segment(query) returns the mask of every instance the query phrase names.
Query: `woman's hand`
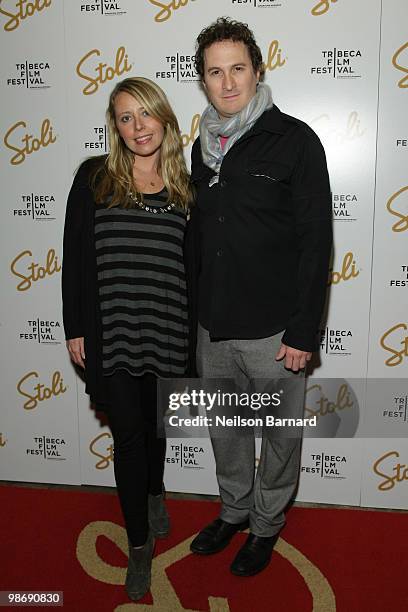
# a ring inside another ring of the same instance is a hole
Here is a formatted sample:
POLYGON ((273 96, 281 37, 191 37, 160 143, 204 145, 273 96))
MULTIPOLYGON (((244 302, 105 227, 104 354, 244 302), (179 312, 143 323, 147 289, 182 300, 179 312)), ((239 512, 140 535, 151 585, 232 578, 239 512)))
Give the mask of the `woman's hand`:
POLYGON ((75 364, 85 368, 84 359, 85 361, 84 342, 84 338, 82 337, 67 340, 66 345, 70 355, 71 359, 75 364))

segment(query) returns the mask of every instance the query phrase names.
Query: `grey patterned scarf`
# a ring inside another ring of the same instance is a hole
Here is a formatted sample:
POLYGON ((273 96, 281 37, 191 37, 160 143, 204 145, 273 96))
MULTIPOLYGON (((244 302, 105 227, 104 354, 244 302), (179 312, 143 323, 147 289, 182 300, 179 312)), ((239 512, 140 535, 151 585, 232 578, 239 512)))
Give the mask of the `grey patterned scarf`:
POLYGON ((212 104, 209 104, 202 115, 199 128, 201 149, 204 163, 218 173, 224 156, 237 140, 250 129, 262 114, 273 106, 272 94, 269 86, 263 83, 259 83, 255 95, 246 106, 238 113, 227 120, 221 119, 212 104), (224 150, 222 150, 219 137, 220 135, 228 137, 224 150))

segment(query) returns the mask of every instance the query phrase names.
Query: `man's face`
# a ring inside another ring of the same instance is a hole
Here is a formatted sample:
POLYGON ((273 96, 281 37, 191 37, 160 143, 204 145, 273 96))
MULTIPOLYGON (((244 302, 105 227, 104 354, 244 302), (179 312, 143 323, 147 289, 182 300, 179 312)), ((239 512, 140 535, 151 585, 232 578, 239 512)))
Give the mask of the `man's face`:
POLYGON ((204 86, 209 99, 221 118, 229 118, 241 111, 255 95, 260 73, 254 71, 249 53, 245 44, 241 41, 224 40, 213 44, 204 51, 204 86))

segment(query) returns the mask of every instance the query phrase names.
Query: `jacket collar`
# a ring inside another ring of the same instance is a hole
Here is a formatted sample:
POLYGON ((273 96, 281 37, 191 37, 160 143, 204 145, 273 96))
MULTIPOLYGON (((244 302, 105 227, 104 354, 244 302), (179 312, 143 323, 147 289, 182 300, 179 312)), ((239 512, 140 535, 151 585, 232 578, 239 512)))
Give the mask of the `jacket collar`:
POLYGON ((274 104, 272 108, 264 112, 258 120, 250 131, 251 133, 262 131, 267 131, 276 134, 284 134, 287 130, 284 121, 284 116, 276 105, 274 104))

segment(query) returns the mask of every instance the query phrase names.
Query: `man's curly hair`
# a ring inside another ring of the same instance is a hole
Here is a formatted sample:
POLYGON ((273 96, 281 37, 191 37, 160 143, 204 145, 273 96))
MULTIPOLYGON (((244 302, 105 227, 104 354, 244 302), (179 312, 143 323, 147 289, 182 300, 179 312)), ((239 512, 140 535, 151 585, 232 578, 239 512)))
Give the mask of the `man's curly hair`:
POLYGON ((255 73, 259 70, 261 79, 265 71, 261 52, 255 40, 253 33, 249 28, 247 24, 233 20, 227 17, 220 17, 213 23, 202 30, 197 38, 196 44, 195 63, 195 69, 202 80, 204 77, 204 53, 206 49, 216 42, 227 40, 231 40, 237 42, 241 41, 246 45, 252 64, 255 73))

